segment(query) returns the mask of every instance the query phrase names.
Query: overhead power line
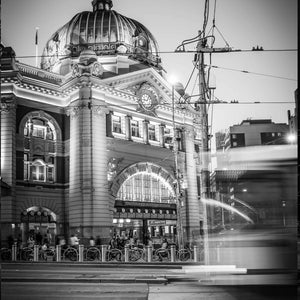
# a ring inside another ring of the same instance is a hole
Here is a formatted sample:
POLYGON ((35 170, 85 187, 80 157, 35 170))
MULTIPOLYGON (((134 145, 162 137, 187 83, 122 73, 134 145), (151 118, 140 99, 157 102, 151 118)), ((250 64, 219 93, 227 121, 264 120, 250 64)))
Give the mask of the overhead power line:
MULTIPOLYGON (((235 49, 237 50, 231 49, 230 51, 226 51, 226 53, 231 52, 251 52, 255 53, 260 52, 296 52, 299 50, 295 49, 266 49, 259 51, 255 51, 251 49, 235 49)), ((160 54, 182 54, 197 53, 200 51, 194 50, 186 50, 182 51, 180 50, 174 51, 159 51, 155 53, 160 54)), ((25 55, 21 56, 17 55, 16 57, 17 59, 24 58, 34 58, 37 56, 33 55, 25 55)), ((51 57, 51 55, 38 55, 39 58, 46 57, 51 57)), ((121 55, 127 55, 136 54, 134 53, 128 53, 124 54, 118 54, 121 55)), ((210 51, 213 53, 222 53, 224 52, 214 51, 210 51)), ((66 57, 66 55, 57 55, 57 57, 66 57)))
POLYGON ((244 70, 235 69, 223 67, 218 66, 214 65, 204 65, 207 67, 222 69, 227 70, 239 72, 249 74, 264 76, 269 77, 281 79, 293 81, 297 81, 296 79, 290 78, 279 76, 268 74, 261 73, 255 72, 244 70))

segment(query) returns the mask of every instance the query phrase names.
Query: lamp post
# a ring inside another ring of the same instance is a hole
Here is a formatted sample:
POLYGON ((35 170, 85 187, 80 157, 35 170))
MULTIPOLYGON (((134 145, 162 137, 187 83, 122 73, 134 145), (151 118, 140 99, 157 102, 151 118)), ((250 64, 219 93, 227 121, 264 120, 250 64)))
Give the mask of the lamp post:
POLYGON ((171 83, 172 87, 172 116, 173 138, 173 142, 172 140, 174 157, 175 177, 175 195, 177 211, 177 235, 178 245, 179 249, 183 248, 183 233, 182 229, 181 210, 181 202, 179 197, 180 191, 180 184, 178 170, 179 172, 178 165, 178 145, 176 139, 176 135, 175 114, 175 94, 174 96, 176 79, 174 77, 170 77, 169 82, 171 83))

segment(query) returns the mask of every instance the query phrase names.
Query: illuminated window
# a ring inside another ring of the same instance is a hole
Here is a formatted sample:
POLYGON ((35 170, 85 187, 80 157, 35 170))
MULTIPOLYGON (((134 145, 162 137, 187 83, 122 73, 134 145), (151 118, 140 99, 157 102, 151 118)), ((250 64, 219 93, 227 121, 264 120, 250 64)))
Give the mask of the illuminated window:
POLYGON ((139 130, 139 122, 136 120, 132 120, 131 123, 131 135, 134 137, 140 137, 139 130))
POLYGON ((164 143, 168 145, 172 144, 173 137, 172 134, 171 129, 167 127, 165 127, 164 130, 164 143))
POLYGON ((28 154, 24 154, 24 180, 29 180, 45 182, 53 182, 54 180, 54 165, 52 164, 47 164, 41 159, 36 159, 33 161, 28 161, 28 154))
POLYGON ((165 179, 158 175, 154 173, 140 172, 133 175, 126 180, 121 186, 118 192, 117 197, 119 199, 130 201, 142 201, 146 202, 169 203, 175 203, 174 193, 169 183, 165 179))
POLYGON ((29 119, 26 123, 24 127, 24 136, 30 137, 31 136, 38 138, 50 140, 54 140, 54 128, 51 128, 51 127, 48 122, 37 118, 32 118, 34 119, 29 119))
POLYGON ((149 140, 155 141, 156 139, 155 129, 155 125, 153 124, 149 124, 148 128, 149 140))
POLYGON ((122 133, 121 124, 121 118, 122 117, 113 115, 112 118, 112 126, 113 132, 118 133, 122 133))
POLYGON ((46 167, 44 162, 40 160, 37 160, 33 162, 30 168, 31 176, 32 180, 37 181, 45 181, 45 175, 46 167))

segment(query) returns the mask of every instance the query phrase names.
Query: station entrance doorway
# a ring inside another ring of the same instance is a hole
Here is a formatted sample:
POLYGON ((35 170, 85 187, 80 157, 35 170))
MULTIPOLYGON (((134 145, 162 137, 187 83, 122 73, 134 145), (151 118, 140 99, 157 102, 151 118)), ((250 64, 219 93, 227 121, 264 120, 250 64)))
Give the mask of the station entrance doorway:
POLYGON ((176 209, 176 204, 172 203, 163 203, 145 202, 129 201, 115 200, 115 207, 113 223, 113 234, 130 238, 134 238, 146 246, 149 238, 151 238, 153 243, 161 243, 161 238, 167 238, 169 242, 175 243, 176 239, 176 222, 177 218, 176 209))

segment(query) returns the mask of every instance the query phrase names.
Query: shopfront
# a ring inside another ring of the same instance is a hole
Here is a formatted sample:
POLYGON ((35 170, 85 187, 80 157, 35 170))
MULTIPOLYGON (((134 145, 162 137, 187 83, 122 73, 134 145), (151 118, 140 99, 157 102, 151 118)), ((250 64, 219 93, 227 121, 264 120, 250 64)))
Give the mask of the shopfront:
POLYGON ((169 241, 176 242, 176 224, 177 216, 175 203, 162 203, 148 202, 128 201, 116 200, 114 212, 113 227, 114 234, 122 236, 135 237, 140 243, 147 244, 147 237, 151 237, 154 243, 159 243, 162 237, 166 237, 169 241))

